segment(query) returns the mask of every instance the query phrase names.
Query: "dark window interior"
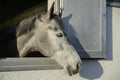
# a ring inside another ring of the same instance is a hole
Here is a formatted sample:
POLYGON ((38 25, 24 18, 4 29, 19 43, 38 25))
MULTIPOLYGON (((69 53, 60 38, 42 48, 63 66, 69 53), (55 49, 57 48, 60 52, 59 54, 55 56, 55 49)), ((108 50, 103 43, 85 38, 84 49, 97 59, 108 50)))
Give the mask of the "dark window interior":
POLYGON ((120 0, 107 0, 107 6, 118 7, 120 8, 120 0))
POLYGON ((107 2, 115 2, 120 3, 120 0, 107 0, 107 2))
MULTIPOLYGON (((30 13, 28 14, 35 15, 33 14, 32 13, 36 13, 35 14, 38 12, 33 12, 31 13, 31 12, 32 10, 30 9, 34 8, 36 9, 37 8, 36 5, 39 5, 40 5, 40 9, 44 4, 45 8, 44 6, 45 9, 41 10, 41 11, 45 10, 43 11, 47 11, 47 0, 0 0, 0 58, 5 57, 9 57, 18 56, 18 54, 15 54, 19 52, 17 51, 13 52, 16 48, 16 38, 15 34, 16 34, 14 26, 14 23, 16 24, 15 22, 18 22, 14 20, 14 17, 19 16, 19 14, 23 15, 26 16, 26 14, 24 15, 23 12, 26 11, 27 15, 29 11, 30 13), (14 48, 9 45, 13 44, 15 46, 14 48), (7 27, 6 24, 7 23, 9 22, 9 25, 7 24, 7 27), (11 23, 12 21, 14 22, 13 24, 11 23), (41 6, 41 3, 43 5, 41 6), (15 35, 10 35, 13 34, 15 35), (10 50, 7 50, 8 49, 10 50)), ((32 55, 30 54, 27 55, 27 57, 45 57, 38 52, 31 52, 33 53, 32 55)), ((17 18, 18 21, 21 21, 21 19, 19 20, 19 18, 17 18)), ((22 18, 23 20, 25 17, 22 18)), ((21 15, 20 17, 21 18, 21 15)))
POLYGON ((46 0, 0 0, 0 21, 4 21, 7 20, 7 19, 12 17, 21 12, 34 6, 43 2, 48 1, 46 0))

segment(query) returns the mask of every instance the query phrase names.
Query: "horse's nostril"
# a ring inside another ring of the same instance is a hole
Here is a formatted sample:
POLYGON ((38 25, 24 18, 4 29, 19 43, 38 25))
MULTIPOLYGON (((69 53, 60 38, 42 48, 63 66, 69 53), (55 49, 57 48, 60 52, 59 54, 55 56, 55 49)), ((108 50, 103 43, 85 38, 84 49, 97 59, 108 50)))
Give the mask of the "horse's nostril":
POLYGON ((73 75, 73 71, 71 67, 69 66, 68 65, 67 70, 70 76, 72 76, 73 75))
POLYGON ((76 65, 76 69, 74 69, 70 66, 67 67, 68 72, 71 77, 73 74, 77 74, 80 70, 80 63, 77 63, 76 65))
POLYGON ((64 35, 62 33, 58 33, 57 35, 56 33, 57 37, 62 37, 64 35))

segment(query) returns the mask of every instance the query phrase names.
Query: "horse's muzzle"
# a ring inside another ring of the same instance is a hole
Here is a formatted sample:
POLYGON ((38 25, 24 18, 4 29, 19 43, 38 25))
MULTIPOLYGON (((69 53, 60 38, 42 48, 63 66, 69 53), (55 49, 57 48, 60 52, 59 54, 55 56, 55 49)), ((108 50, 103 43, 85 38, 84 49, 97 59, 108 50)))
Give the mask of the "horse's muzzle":
POLYGON ((72 69, 72 67, 70 66, 67 67, 67 70, 70 76, 71 76, 78 73, 80 70, 80 65, 82 64, 78 63, 77 62, 76 69, 72 69))

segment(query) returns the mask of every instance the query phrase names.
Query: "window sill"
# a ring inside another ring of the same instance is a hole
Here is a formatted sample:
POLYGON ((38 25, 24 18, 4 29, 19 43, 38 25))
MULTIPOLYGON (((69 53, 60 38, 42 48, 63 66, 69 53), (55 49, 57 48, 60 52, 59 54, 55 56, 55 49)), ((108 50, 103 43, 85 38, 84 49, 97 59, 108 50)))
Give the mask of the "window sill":
POLYGON ((64 68, 55 61, 49 58, 3 58, 5 59, 0 59, 0 72, 9 71, 20 71, 35 70, 45 70, 58 69, 62 69, 64 68))

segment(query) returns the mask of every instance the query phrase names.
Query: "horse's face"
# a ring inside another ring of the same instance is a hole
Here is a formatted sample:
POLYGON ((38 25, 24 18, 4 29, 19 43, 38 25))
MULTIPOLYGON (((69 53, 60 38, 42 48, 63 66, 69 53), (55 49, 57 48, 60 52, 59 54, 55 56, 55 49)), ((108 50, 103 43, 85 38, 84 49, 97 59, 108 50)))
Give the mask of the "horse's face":
MULTIPOLYGON (((43 52, 45 56, 53 56, 54 54, 55 53, 60 50, 62 50, 61 44, 63 39, 64 39, 64 35, 62 29, 61 30, 61 25, 55 20, 57 19, 48 19, 44 21, 45 20, 41 19, 43 17, 38 18, 37 18, 35 22, 35 26, 38 28, 35 30, 35 35, 38 35, 36 36, 37 40, 37 41, 39 45, 38 46, 42 54, 43 52)), ((44 18, 45 15, 43 15, 44 18)))
POLYGON ((39 16, 36 20, 35 22, 35 26, 37 27, 36 31, 35 31, 38 37, 41 37, 37 40, 39 49, 43 55, 51 57, 53 59, 54 59, 60 64, 64 66, 64 68, 68 70, 70 75, 75 74, 79 72, 80 64, 81 63, 80 58, 76 51, 73 47, 69 42, 67 38, 62 29, 63 29, 63 26, 61 22, 61 18, 57 15, 53 14, 53 5, 50 10, 47 14, 39 16))
POLYGON ((54 4, 53 4, 49 11, 45 14, 39 15, 31 21, 31 20, 27 19, 20 23, 20 24, 17 28, 17 47, 20 54, 20 57, 25 57, 28 53, 36 51, 38 51, 44 55, 45 56, 47 56, 55 60, 60 64, 68 71, 70 75, 78 73, 79 71, 81 61, 79 56, 76 51, 73 47, 69 42, 66 35, 64 34, 63 29, 62 21, 60 15, 62 14, 57 14, 53 13, 54 11, 54 4), (31 22, 35 24, 30 24, 31 22), (28 29, 23 29, 26 27, 28 29))

